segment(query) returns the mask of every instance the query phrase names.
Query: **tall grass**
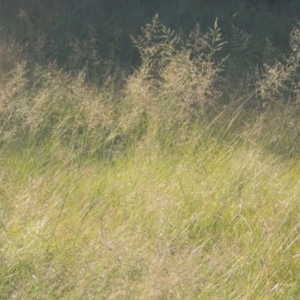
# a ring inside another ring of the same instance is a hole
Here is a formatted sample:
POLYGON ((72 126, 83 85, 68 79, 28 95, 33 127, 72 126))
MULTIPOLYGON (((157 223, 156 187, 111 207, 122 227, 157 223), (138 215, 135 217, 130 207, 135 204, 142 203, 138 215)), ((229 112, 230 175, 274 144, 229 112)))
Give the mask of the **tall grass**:
MULTIPOLYGON (((55 61, 48 64, 33 64, 20 49, 7 65, 1 60, 0 130, 1 146, 0 227, 0 299, 299 299, 299 182, 298 100, 299 28, 295 26, 290 36, 291 52, 285 56, 271 56, 272 51, 267 52, 265 64, 255 70, 256 77, 250 76, 251 83, 242 96, 242 86, 234 92, 234 84, 227 89, 229 82, 227 69, 232 67, 233 60, 224 49, 227 45, 217 20, 205 34, 198 24, 188 36, 173 32, 156 16, 142 30, 142 35, 131 37, 140 55, 141 65, 133 71, 106 78, 100 85, 90 80, 96 60, 87 55, 94 40, 92 33, 88 45, 70 38, 70 45, 77 51, 70 59, 81 64, 79 69, 61 69, 55 61)), ((242 37, 231 54, 240 59, 240 45, 249 39, 238 29, 236 35, 242 37)), ((2 45, 0 57, 10 55, 2 45)))
POLYGON ((111 162, 89 160, 77 161, 67 150, 60 154, 44 148, 7 155, 2 163, 1 192, 2 231, 1 238, 1 299, 18 298, 51 298, 66 299, 70 298, 147 299, 173 298, 177 299, 236 299, 297 298, 299 294, 299 250, 298 235, 299 195, 298 168, 294 161, 284 161, 263 151, 248 149, 235 143, 223 144, 207 140, 196 153, 186 150, 184 155, 163 153, 155 146, 137 149, 134 154, 119 158, 111 162))

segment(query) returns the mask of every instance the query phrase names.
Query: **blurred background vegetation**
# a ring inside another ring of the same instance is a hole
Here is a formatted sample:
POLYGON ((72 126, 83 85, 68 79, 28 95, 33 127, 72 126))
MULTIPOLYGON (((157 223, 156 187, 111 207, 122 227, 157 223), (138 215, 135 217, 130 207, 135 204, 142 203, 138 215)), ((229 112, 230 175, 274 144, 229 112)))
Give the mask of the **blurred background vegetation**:
POLYGON ((198 23, 202 31, 207 31, 213 24, 217 17, 224 38, 229 44, 222 50, 228 53, 235 51, 235 57, 230 59, 228 63, 234 63, 234 68, 238 65, 240 70, 248 66, 248 69, 262 62, 272 51, 285 52, 289 49, 289 34, 299 15, 300 9, 300 3, 296 0, 258 0, 254 1, 244 0, 174 0, 170 1, 146 0, 130 0, 126 1, 112 0, 67 0, 63 1, 57 0, 50 1, 44 0, 14 0, 14 1, 0 1, 0 18, 1 38, 12 38, 23 47, 23 50, 33 63, 45 64, 54 59, 62 66, 69 69, 81 68, 87 64, 93 65, 99 72, 103 71, 100 63, 112 57, 121 64, 137 65, 140 61, 138 53, 131 42, 130 35, 135 36, 139 34, 141 26, 149 22, 157 13, 161 22, 167 27, 187 35, 198 23), (72 50, 77 47, 82 49, 82 58, 77 51, 77 56, 72 55, 72 50), (89 48, 90 52, 85 52, 84 47, 89 48))

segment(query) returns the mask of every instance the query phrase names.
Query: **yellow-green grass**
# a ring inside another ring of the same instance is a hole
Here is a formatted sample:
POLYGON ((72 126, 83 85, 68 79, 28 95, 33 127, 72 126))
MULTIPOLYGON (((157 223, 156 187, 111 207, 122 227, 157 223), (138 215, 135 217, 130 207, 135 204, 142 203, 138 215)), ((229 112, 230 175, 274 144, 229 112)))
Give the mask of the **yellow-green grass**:
POLYGON ((256 91, 226 90, 222 76, 222 62, 213 56, 224 45, 216 21, 209 34, 201 35, 197 26, 192 33, 192 41, 200 41, 200 48, 193 49, 163 25, 156 16, 143 30, 144 36, 133 40, 141 55, 141 66, 129 76, 121 75, 121 83, 109 78, 102 86, 93 85, 87 78, 85 69, 77 73, 62 71, 54 62, 46 66, 37 65, 29 67, 27 62, 14 59, 10 69, 3 68, 0 77, 0 299, 299 299, 300 273, 299 202, 300 186, 298 115, 300 91, 297 76, 300 36, 299 29, 295 28, 291 35, 292 54, 282 62, 278 61, 262 70, 257 70, 256 91))
POLYGON ((80 159, 74 157, 70 151, 52 148, 29 149, 18 152, 3 151, 1 161, 1 278, 0 299, 295 299, 299 298, 300 270, 299 218, 300 172, 298 159, 285 160, 258 149, 231 143, 211 143, 207 140, 204 147, 198 147, 197 152, 186 149, 179 152, 165 153, 158 147, 142 144, 129 154, 112 160, 80 159))

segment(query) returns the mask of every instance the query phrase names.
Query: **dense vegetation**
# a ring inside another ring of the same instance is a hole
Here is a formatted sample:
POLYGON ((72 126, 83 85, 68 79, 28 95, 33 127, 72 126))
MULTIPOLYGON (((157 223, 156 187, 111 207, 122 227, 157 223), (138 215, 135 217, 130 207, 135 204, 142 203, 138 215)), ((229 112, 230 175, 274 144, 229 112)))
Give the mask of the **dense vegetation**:
POLYGON ((295 20, 300 11, 299 1, 195 1, 68 1, 16 0, 0 2, 0 266, 0 299, 299 299, 300 271, 299 217, 300 175, 299 159, 300 39, 300 24, 295 20))

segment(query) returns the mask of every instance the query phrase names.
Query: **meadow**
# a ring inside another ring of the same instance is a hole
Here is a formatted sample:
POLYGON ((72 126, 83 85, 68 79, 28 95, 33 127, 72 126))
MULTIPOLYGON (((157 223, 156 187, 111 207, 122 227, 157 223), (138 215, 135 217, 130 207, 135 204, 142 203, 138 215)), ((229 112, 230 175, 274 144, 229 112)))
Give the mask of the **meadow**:
POLYGON ((267 38, 258 45, 256 36, 236 27, 232 27, 232 35, 226 39, 217 17, 205 30, 197 23, 188 34, 174 30, 162 22, 157 14, 136 33, 130 35, 130 41, 139 58, 130 67, 110 52, 104 57, 98 47, 99 37, 96 30, 90 27, 84 40, 74 36, 68 37, 65 65, 43 50, 48 40, 29 36, 31 24, 25 10, 17 15, 24 21, 26 44, 20 43, 6 32, 0 38, 0 299, 246 299, 300 299, 300 247, 299 222, 300 172, 299 107, 300 25, 295 21, 286 38, 287 44, 276 46, 267 38))

